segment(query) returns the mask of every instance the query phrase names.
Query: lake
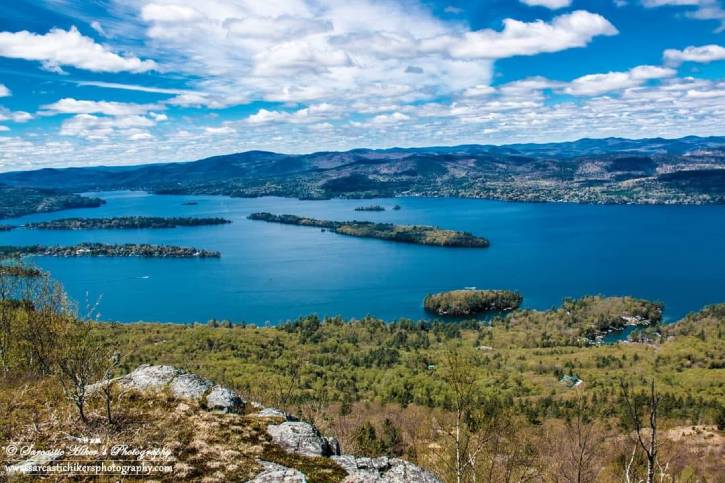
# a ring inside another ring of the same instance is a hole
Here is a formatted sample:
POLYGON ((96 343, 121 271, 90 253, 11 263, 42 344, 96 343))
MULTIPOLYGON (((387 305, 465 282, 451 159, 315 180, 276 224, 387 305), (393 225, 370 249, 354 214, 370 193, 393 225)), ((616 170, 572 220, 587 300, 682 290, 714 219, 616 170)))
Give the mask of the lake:
POLYGON ((62 231, 18 230, 0 233, 0 245, 47 244, 67 245, 81 242, 174 244, 221 251, 222 259, 36 258, 35 262, 61 281, 83 315, 91 311, 106 320, 186 322, 219 319, 273 324, 307 314, 361 317, 370 314, 389 320, 405 317, 426 318, 421 302, 426 293, 468 287, 520 290, 526 307, 544 309, 559 305, 563 298, 590 294, 629 295, 665 302, 665 319, 674 320, 707 304, 725 301, 725 206, 663 206, 540 204, 442 198, 412 198, 308 201, 271 197, 248 199, 206 196, 160 196, 137 192, 94 193, 108 201, 100 208, 70 210, 2 221, 11 224, 70 217, 153 216, 221 216, 234 221, 228 225, 165 229, 62 231), (353 219, 408 224, 428 224, 471 232, 491 240, 489 249, 460 249, 420 246, 348 237, 312 228, 248 221, 245 216, 256 211, 302 215, 340 221, 353 219), (389 209, 383 212, 354 212, 355 206, 379 204, 389 209))

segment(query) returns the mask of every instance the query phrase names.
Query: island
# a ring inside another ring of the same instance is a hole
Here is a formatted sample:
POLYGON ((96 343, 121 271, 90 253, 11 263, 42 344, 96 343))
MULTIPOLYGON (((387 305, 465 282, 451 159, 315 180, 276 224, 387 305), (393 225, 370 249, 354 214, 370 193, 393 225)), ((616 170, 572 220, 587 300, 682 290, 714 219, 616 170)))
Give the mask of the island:
POLYGON ((79 208, 92 208, 102 206, 106 202, 100 198, 82 196, 77 194, 67 193, 57 190, 40 188, 20 187, 13 187, 0 184, 0 218, 12 218, 37 213, 42 213, 79 208))
POLYGON ((72 246, 44 246, 40 245, 20 246, 0 246, 0 258, 7 257, 36 256, 71 257, 91 256, 124 257, 165 258, 218 258, 222 255, 218 252, 192 248, 164 245, 140 244, 113 244, 91 243, 82 243, 72 246))
POLYGON ((400 225, 359 221, 352 221, 342 222, 321 220, 293 215, 277 215, 266 212, 260 212, 249 215, 247 219, 275 223, 303 226, 316 227, 339 234, 365 238, 374 238, 388 241, 445 247, 480 248, 485 248, 489 246, 489 241, 483 237, 479 237, 467 232, 455 231, 428 226, 412 225, 400 225))
POLYGON ((378 212, 385 211, 385 207, 378 205, 370 205, 368 206, 363 206, 357 207, 353 210, 355 211, 364 212, 378 212))
POLYGON ((523 300, 522 296, 516 292, 504 290, 490 290, 463 289, 437 293, 424 297, 424 309, 428 312, 443 316, 468 316, 492 312, 500 312, 513 310, 519 307, 523 300))
POLYGON ((13 225, 7 225, 3 224, 1 225, 0 226, 0 232, 11 231, 15 229, 17 227, 13 225))
POLYGON ((168 218, 160 217, 128 216, 126 217, 98 218, 66 218, 41 222, 29 223, 24 226, 29 229, 50 230, 74 230, 97 229, 138 229, 147 228, 154 229, 211 225, 228 224, 232 221, 222 218, 175 217, 168 218))

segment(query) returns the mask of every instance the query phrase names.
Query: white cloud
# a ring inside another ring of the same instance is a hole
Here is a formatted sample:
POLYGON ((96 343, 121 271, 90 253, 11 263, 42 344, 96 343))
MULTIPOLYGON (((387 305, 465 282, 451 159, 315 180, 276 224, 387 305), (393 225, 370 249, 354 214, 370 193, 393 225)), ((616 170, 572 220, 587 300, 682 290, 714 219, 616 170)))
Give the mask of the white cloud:
POLYGON ((461 22, 448 22, 436 17, 420 3, 414 1, 362 0, 347 2, 336 0, 294 0, 279 2, 164 0, 132 0, 145 23, 148 48, 164 69, 186 73, 201 78, 194 83, 194 93, 183 93, 168 102, 174 105, 218 108, 261 100, 294 103, 345 101, 354 102, 385 96, 389 102, 409 102, 432 99, 490 83, 493 59, 555 51, 584 46, 598 35, 615 35, 616 29, 603 17, 583 10, 560 16, 551 21, 521 22, 511 19, 505 21, 503 29, 472 32, 461 22))
POLYGON ((606 19, 600 15, 581 10, 556 17, 549 23, 539 20, 529 23, 511 19, 504 19, 504 28, 501 32, 489 29, 466 33, 462 39, 449 41, 446 46, 451 55, 456 58, 464 58, 495 59, 523 55, 554 52, 587 45, 594 37, 602 35, 609 36, 617 34, 617 29, 606 19))
POLYGON ((1 125, 0 126, 0 132, 5 132, 10 130, 7 126, 1 125))
POLYGON ((83 86, 90 86, 103 88, 124 90, 162 94, 177 95, 194 94, 194 92, 189 90, 183 89, 162 88, 147 86, 99 81, 78 81, 76 85, 83 86))
POLYGON ((47 115, 52 114, 103 114, 111 116, 122 116, 144 114, 152 110, 163 108, 156 104, 140 104, 104 101, 79 100, 72 98, 64 98, 54 103, 42 106, 42 113, 47 115))
POLYGON ((148 60, 143 60, 133 56, 121 56, 111 51, 106 47, 96 43, 93 39, 82 35, 74 26, 67 31, 56 28, 50 30, 47 34, 41 35, 26 31, 14 32, 0 32, 0 56, 41 62, 46 69, 58 71, 63 65, 98 72, 145 72, 156 68, 155 62, 148 60))
POLYGON ((558 9, 570 6, 573 0, 519 0, 523 3, 530 6, 540 6, 545 7, 551 9, 558 9))
POLYGON ((208 134, 215 135, 230 135, 236 133, 236 130, 229 126, 221 126, 219 127, 206 127, 204 131, 208 134))
POLYGON ((11 92, 4 84, 0 84, 0 97, 6 97, 11 95, 11 92))
POLYGON ((713 44, 701 46, 689 46, 682 50, 670 49, 665 50, 663 56, 666 63, 673 65, 678 65, 684 62, 690 62, 707 63, 720 60, 725 60, 725 47, 713 44))
POLYGON ((583 76, 575 79, 566 85, 563 90, 567 94, 578 96, 594 96, 617 90, 620 90, 639 86, 649 80, 671 77, 677 73, 673 69, 654 66, 638 66, 625 72, 612 72, 600 74, 592 74, 583 76))
POLYGON ((334 119, 339 117, 345 110, 342 106, 324 103, 314 104, 307 107, 292 112, 282 111, 272 111, 265 109, 261 109, 255 114, 251 115, 247 118, 247 122, 253 124, 262 124, 274 122, 307 123, 316 123, 326 119, 334 119))
POLYGON ((9 121, 19 123, 23 123, 32 120, 33 116, 29 113, 24 111, 11 111, 1 106, 0 107, 0 122, 9 121))
POLYGON ((642 4, 648 8, 653 8, 666 6, 697 7, 687 11, 686 15, 691 18, 701 20, 715 20, 720 22, 720 27, 715 31, 720 32, 725 30, 725 10, 721 5, 719 0, 642 0, 642 4))
MULTIPOLYGON (((88 140, 104 140, 116 136, 122 136, 128 139, 135 135, 147 133, 146 129, 155 126, 156 122, 146 117, 137 115, 128 115, 112 117, 101 116, 97 116, 89 114, 79 114, 64 121, 61 126, 60 134, 66 136, 73 136, 87 139, 88 140)), ((136 136, 136 141, 144 138, 136 136)))

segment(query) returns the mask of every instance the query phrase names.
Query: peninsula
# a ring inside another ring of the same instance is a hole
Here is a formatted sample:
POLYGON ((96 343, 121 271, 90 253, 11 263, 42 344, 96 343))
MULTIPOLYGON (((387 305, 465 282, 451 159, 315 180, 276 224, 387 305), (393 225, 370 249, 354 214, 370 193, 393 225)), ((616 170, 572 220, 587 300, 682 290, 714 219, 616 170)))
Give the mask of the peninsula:
POLYGON ((424 309, 428 312, 444 316, 467 316, 491 312, 499 312, 512 310, 518 308, 524 299, 519 293, 505 290, 486 290, 465 289, 461 290, 455 290, 428 295, 424 300, 424 309))
POLYGON ((411 225, 402 225, 357 221, 349 221, 345 222, 329 221, 286 214, 280 215, 264 212, 250 214, 248 219, 275 223, 322 228, 339 234, 365 238, 373 238, 396 242, 446 247, 485 248, 489 246, 489 240, 466 232, 443 229, 429 226, 411 225))
POLYGON ((0 257, 15 257, 27 255, 42 256, 65 257, 97 256, 118 257, 170 258, 220 258, 220 252, 192 248, 162 245, 140 244, 112 244, 90 243, 81 243, 73 246, 43 246, 39 245, 23 246, 0 246, 0 257))
POLYGON ((227 224, 232 222, 223 218, 165 217, 126 216, 128 217, 96 218, 66 218, 41 222, 29 223, 25 225, 26 228, 44 230, 74 230, 97 229, 138 229, 147 228, 154 229, 227 224))

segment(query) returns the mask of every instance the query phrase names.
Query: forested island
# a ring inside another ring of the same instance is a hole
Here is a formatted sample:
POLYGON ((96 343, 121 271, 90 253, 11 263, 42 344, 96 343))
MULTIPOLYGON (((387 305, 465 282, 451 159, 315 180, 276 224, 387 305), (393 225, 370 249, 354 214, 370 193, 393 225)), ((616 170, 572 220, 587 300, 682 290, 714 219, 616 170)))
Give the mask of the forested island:
POLYGON ((74 230, 97 229, 139 229, 146 228, 155 229, 227 224, 232 222, 226 219, 217 217, 209 218, 183 217, 159 217, 127 216, 125 217, 99 218, 66 218, 41 222, 29 223, 24 226, 29 229, 50 230, 74 230))
POLYGON ((101 206, 105 200, 49 189, 26 187, 11 187, 0 184, 0 218, 11 218, 36 213, 43 213, 76 208, 88 208, 101 206))
POLYGON ((516 292, 504 290, 485 290, 465 289, 442 292, 426 296, 424 300, 424 309, 428 312, 443 316, 468 316, 492 312, 499 312, 512 310, 518 308, 523 300, 522 296, 516 292))
POLYGON ((353 210, 355 211, 362 212, 378 212, 385 211, 384 207, 380 205, 370 205, 368 206, 363 206, 357 207, 353 210))
POLYGON ((264 212, 250 214, 247 219, 275 223, 322 228, 338 234, 366 238, 373 238, 389 241, 425 245, 447 247, 484 248, 490 244, 487 239, 465 232, 449 230, 430 226, 410 225, 400 225, 359 221, 349 221, 345 222, 329 221, 286 214, 282 216, 264 212))
POLYGON ((87 256, 96 257, 100 256, 115 257, 173 258, 218 258, 222 255, 218 252, 200 249, 165 245, 139 244, 113 244, 91 243, 81 243, 73 246, 44 246, 40 245, 20 246, 0 246, 0 256, 5 257, 38 256, 69 257, 78 257, 87 256))

